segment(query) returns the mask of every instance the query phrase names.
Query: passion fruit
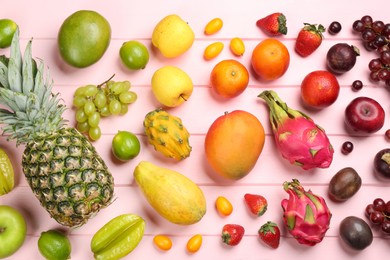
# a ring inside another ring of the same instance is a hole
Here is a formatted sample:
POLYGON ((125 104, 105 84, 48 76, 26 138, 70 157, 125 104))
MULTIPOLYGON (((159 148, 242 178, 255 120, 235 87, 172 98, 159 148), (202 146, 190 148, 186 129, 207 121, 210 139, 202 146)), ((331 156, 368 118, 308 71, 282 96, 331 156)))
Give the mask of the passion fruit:
POLYGON ((337 43, 330 48, 327 53, 326 60, 327 58, 327 65, 330 71, 336 74, 342 74, 350 70, 355 66, 357 58, 360 54, 360 50, 356 46, 350 45, 346 43, 337 43))

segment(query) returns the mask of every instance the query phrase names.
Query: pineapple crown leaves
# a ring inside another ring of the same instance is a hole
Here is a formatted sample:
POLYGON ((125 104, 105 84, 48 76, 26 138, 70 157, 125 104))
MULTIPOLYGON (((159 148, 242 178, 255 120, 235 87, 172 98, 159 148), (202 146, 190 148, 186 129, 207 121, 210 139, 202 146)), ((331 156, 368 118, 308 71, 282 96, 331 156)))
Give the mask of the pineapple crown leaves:
POLYGON ((9 139, 16 139, 17 144, 25 143, 33 139, 35 135, 39 135, 43 133, 55 131, 64 126, 65 122, 62 118, 62 114, 66 108, 64 105, 60 104, 59 94, 52 94, 52 82, 49 72, 45 74, 43 60, 38 66, 32 56, 32 39, 27 44, 23 57, 20 49, 19 34, 19 29, 17 29, 13 37, 10 49, 10 57, 1 56, 0 61, 0 103, 2 106, 0 109, 0 124, 3 124, 3 134, 9 134, 9 139))

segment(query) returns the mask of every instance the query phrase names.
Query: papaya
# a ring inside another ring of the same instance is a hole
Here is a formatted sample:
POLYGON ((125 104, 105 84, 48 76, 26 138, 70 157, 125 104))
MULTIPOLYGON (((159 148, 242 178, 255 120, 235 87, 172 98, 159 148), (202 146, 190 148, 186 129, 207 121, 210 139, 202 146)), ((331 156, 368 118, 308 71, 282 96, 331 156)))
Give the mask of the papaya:
POLYGON ((190 225, 199 222, 206 213, 206 200, 203 192, 198 185, 194 183, 191 179, 180 173, 163 167, 158 166, 150 162, 142 161, 135 167, 133 175, 135 180, 143 194, 146 198, 148 202, 160 216, 175 224, 182 225, 190 225))

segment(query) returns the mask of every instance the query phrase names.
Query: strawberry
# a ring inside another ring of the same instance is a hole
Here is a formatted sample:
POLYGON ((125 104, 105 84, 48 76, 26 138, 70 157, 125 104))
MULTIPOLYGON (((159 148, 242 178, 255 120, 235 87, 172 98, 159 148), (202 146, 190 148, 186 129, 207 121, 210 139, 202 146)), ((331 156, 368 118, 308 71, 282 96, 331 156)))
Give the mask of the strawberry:
POLYGON ((261 216, 266 212, 268 204, 266 199, 263 196, 255 194, 248 194, 248 193, 244 195, 244 199, 247 206, 251 213, 257 216, 261 216))
POLYGON ((280 13, 274 13, 259 19, 256 23, 256 25, 266 33, 272 36, 284 35, 287 34, 286 18, 284 14, 280 13))
POLYGON ((269 221, 268 221, 263 225, 262 225, 258 232, 260 239, 266 243, 266 244, 272 248, 278 248, 280 241, 280 230, 276 223, 269 221))
POLYGON ((227 224, 223 226, 222 233, 222 242, 230 246, 235 246, 239 244, 245 232, 244 228, 240 225, 236 224, 227 224))
POLYGON ((297 37, 295 46, 295 50, 300 56, 305 57, 309 56, 311 54, 320 46, 322 42, 323 36, 322 32, 326 30, 325 29, 320 23, 320 25, 304 23, 304 26, 300 31, 297 37))

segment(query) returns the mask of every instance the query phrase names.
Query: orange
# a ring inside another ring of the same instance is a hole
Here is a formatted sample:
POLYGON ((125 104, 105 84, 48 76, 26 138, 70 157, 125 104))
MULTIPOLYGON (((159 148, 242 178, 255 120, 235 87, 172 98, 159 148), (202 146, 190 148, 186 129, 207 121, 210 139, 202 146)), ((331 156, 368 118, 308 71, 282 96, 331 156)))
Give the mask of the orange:
POLYGON ((274 80, 280 78, 287 70, 289 66, 290 61, 290 57, 289 52, 286 46, 280 41, 272 38, 268 38, 259 43, 253 50, 251 60, 252 66, 257 75, 262 79, 268 81, 274 80))
POLYGON ((249 73, 245 66, 239 62, 235 60, 231 59, 226 59, 228 60, 223 60, 217 64, 215 66, 211 72, 210 76, 210 80, 211 86, 215 91, 219 95, 226 98, 232 98, 237 96, 241 94, 245 90, 248 85, 249 81, 249 73))

